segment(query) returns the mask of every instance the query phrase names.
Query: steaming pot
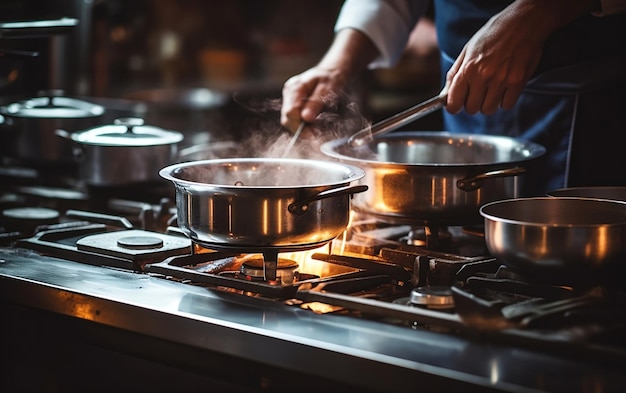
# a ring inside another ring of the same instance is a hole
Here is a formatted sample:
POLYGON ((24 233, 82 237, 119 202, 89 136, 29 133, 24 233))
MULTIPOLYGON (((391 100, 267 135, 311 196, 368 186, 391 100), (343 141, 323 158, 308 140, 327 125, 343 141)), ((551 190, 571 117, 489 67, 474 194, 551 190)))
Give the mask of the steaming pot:
POLYGON ((364 176, 364 170, 345 164, 305 159, 231 158, 180 163, 165 168, 160 171, 162 177, 173 182, 176 189, 177 217, 179 227, 194 241, 209 248, 250 252, 290 251, 310 249, 321 246, 340 235, 346 229, 350 216, 350 201, 353 194, 365 191, 367 186, 350 185, 364 176))

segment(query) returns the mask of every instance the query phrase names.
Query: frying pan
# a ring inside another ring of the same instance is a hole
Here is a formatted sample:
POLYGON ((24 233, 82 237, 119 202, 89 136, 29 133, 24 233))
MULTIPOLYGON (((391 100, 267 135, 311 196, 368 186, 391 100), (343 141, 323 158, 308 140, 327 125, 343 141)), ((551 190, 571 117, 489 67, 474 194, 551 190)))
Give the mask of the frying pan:
POLYGON ((531 197, 495 201, 481 206, 480 213, 484 218, 486 245, 491 255, 499 259, 506 265, 525 274, 557 284, 578 284, 589 279, 594 280, 600 279, 618 271, 623 271, 626 260, 626 202, 591 198, 563 197, 531 197))

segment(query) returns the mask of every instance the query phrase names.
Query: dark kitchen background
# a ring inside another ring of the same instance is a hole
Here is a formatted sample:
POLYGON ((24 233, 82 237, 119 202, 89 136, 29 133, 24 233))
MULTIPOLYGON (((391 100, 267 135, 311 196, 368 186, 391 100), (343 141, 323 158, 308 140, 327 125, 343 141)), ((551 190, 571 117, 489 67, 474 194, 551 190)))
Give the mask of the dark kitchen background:
MULTIPOLYGON (((15 38, 0 35, 0 49, 35 52, 38 56, 3 55, 0 59, 0 95, 5 101, 31 97, 41 90, 61 89, 66 95, 84 97, 113 109, 129 104, 126 100, 146 102, 155 110, 145 113, 147 123, 184 132, 200 130, 203 135, 185 139, 189 144, 241 136, 243 119, 258 116, 258 105, 271 100, 274 104, 269 113, 262 114, 276 122, 281 88, 285 80, 315 64, 323 54, 333 37, 333 25, 342 2, 338 0, 319 1, 255 0, 222 1, 210 0, 66 0, 62 1, 10 0, 0 3, 0 21, 42 20, 66 17, 79 19, 77 26, 59 34, 15 38), (218 107, 219 115, 200 125, 190 123, 190 112, 218 107), (224 98, 198 104, 193 102, 199 90, 207 89, 224 98)), ((370 71, 360 79, 351 96, 367 120, 376 121, 409 107, 436 93, 439 85, 437 45, 430 19, 426 18, 418 27, 418 31, 399 64, 391 70, 370 71)), ((407 127, 420 129, 441 129, 440 114, 432 114, 407 127)))
MULTIPOLYGON (((247 145, 245 132, 255 132, 260 149, 275 136, 292 139, 277 121, 284 80, 314 65, 330 44, 341 0, 0 0, 0 392, 136 392, 221 391, 246 393, 351 391, 366 392, 623 392, 626 385, 626 294, 623 269, 626 215, 620 202, 594 200, 615 225, 592 225, 582 203, 563 210, 552 204, 523 205, 521 214, 571 213, 582 225, 520 225, 518 231, 504 219, 485 222, 478 209, 486 203, 524 194, 525 166, 538 166, 543 147, 509 140, 429 135, 442 128, 439 111, 403 127, 420 131, 381 145, 380 162, 348 156, 351 166, 317 160, 212 160, 247 145), (489 254, 488 229, 501 228, 492 236, 502 257, 489 254), (423 158, 415 166, 403 156, 423 158)), ((411 37, 403 58, 393 69, 367 71, 350 92, 360 116, 377 122, 439 92, 438 49, 429 13, 411 37)), ((294 145, 314 154, 321 137, 294 145)), ((347 133, 344 120, 353 110, 330 116, 347 133)), ((521 212, 506 204, 506 214, 521 212)), ((624 187, 614 195, 624 201, 624 187)))

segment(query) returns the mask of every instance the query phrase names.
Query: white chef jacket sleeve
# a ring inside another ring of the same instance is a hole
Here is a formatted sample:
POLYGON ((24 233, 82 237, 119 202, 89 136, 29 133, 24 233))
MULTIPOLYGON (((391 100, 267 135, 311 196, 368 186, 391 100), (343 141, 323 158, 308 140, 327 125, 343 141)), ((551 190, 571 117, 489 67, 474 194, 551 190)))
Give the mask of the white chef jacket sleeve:
POLYGON ((348 28, 356 29, 367 35, 373 42, 381 55, 370 64, 369 68, 391 67, 399 60, 406 46, 409 36, 428 5, 427 1, 419 0, 415 1, 407 0, 346 0, 341 9, 335 24, 335 32, 348 28))
POLYGON ((606 16, 624 12, 626 11, 626 0, 599 0, 600 10, 593 12, 594 16, 606 16))

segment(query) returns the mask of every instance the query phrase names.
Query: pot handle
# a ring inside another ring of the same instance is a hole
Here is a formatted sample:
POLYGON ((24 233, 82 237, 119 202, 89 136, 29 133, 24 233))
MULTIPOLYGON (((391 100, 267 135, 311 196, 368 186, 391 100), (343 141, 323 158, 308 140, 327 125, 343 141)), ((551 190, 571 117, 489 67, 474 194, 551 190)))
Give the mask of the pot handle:
POLYGON ((457 187, 464 191, 473 191, 479 189, 483 183, 486 179, 503 177, 516 176, 525 173, 526 169, 522 167, 514 167, 500 170, 492 171, 480 174, 473 177, 457 180, 457 187))
POLYGON ((288 207, 288 209, 292 214, 301 215, 305 214, 308 210, 308 205, 313 202, 319 200, 336 196, 345 195, 349 195, 364 192, 368 189, 368 185, 357 185, 355 186, 347 186, 325 190, 315 195, 304 200, 291 203, 288 207))

